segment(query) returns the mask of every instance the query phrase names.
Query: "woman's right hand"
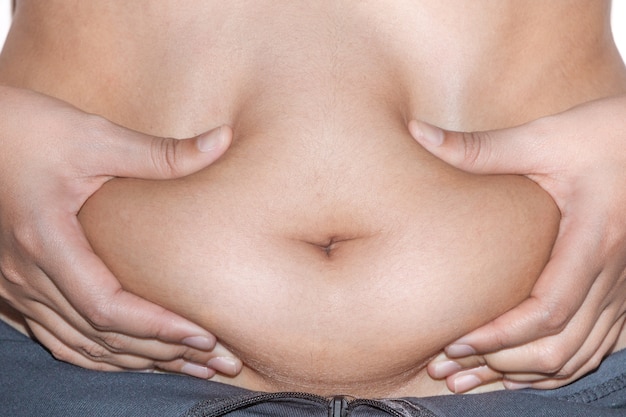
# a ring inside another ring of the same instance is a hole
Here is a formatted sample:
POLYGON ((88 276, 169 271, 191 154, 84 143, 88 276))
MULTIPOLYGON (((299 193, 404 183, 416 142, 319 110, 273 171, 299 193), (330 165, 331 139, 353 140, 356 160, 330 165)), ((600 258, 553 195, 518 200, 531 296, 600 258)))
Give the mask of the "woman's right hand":
POLYGON ((175 314, 125 291, 114 276, 94 253, 84 235, 76 216, 84 202, 106 182, 114 177, 132 177, 148 179, 168 179, 190 174, 207 166, 220 157, 229 146, 232 136, 231 128, 221 127, 191 139, 181 140, 149 136, 120 127, 101 117, 85 113, 64 102, 29 90, 0 86, 0 296, 23 314, 33 335, 59 359, 87 368, 101 370, 150 370, 156 368, 206 378, 213 376, 216 370, 234 376, 241 368, 241 362, 222 349, 215 349, 216 339, 207 331, 175 314))

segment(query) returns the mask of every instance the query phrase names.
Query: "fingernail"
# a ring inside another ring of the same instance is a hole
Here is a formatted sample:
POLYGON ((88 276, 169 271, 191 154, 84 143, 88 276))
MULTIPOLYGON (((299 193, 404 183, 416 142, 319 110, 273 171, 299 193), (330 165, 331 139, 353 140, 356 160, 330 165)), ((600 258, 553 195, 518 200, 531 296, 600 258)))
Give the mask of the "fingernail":
POLYGON ((215 339, 203 336, 194 336, 192 337, 188 337, 183 340, 182 343, 188 346, 196 349, 208 351, 213 349, 215 346, 215 339))
POLYGON ((219 372, 227 375, 234 376, 238 374, 241 369, 241 362, 237 359, 229 357, 215 357, 208 361, 207 364, 210 368, 214 369, 219 372))
POLYGON ((185 363, 181 368, 181 372, 188 375, 198 378, 203 379, 207 379, 213 376, 215 372, 204 366, 199 365, 191 363, 185 363))
POLYGON ((533 385, 532 384, 524 382, 518 382, 507 380, 503 380, 503 384, 507 390, 519 390, 529 388, 533 385))
POLYGON ((444 362, 433 363, 431 366, 432 372, 430 372, 431 376, 435 378, 439 378, 442 379, 447 377, 463 369, 459 364, 453 361, 442 361, 444 362))
POLYGON ((449 346, 445 349, 445 353, 450 357, 454 357, 456 358, 470 356, 475 355, 476 351, 472 347, 468 345, 458 344, 454 344, 449 346))
POLYGON ((202 152, 208 152, 212 151, 220 146, 223 140, 223 127, 220 127, 213 130, 206 134, 200 135, 196 141, 197 148, 202 152))
POLYGON ((410 127, 413 132, 412 132, 416 139, 423 139, 423 142, 426 142, 434 146, 439 146, 443 143, 444 139, 444 131, 434 126, 424 122, 413 120, 410 127))
POLYGON ((468 391, 481 385, 482 381, 478 377, 474 375, 466 375, 458 377, 454 381, 454 393, 462 393, 468 391))

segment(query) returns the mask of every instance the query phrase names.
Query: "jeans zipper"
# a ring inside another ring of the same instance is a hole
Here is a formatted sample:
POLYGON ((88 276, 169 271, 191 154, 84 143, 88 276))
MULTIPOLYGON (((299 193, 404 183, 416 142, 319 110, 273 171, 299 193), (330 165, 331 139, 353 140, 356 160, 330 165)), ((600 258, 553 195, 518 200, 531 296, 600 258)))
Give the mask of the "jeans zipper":
POLYGON ((265 393, 252 395, 212 407, 201 415, 211 417, 221 417, 238 410, 266 402, 278 400, 300 399, 310 401, 327 407, 329 417, 348 417, 354 408, 360 406, 366 406, 380 410, 393 417, 407 417, 405 414, 395 409, 380 401, 369 399, 354 399, 344 396, 324 397, 314 394, 299 392, 278 392, 274 393, 265 393))
POLYGON ((330 399, 329 412, 328 417, 347 417, 348 413, 348 401, 345 396, 335 396, 330 399))
POLYGON ((386 404, 377 400, 369 399, 356 399, 354 400, 347 401, 349 408, 353 409, 358 406, 363 405, 371 407, 377 409, 386 413, 391 416, 398 417, 407 417, 406 414, 402 413, 399 411, 392 408, 386 404))
POLYGON ((267 393, 249 396, 238 400, 226 403, 211 410, 207 416, 214 417, 220 417, 239 409, 274 400, 296 398, 311 401, 323 405, 327 405, 329 399, 313 394, 298 392, 278 392, 276 393, 267 393))

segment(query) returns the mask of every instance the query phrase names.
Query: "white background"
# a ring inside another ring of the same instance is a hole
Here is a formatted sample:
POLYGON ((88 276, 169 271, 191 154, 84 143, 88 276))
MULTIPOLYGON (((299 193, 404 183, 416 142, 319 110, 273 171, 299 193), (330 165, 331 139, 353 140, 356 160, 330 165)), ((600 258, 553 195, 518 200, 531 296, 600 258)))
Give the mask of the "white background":
MULTIPOLYGON (((612 16, 614 36, 623 57, 626 59, 626 0, 613 0, 613 12, 612 16)), ((10 25, 10 16, 11 0, 0 0, 0 45, 3 43, 10 25)))

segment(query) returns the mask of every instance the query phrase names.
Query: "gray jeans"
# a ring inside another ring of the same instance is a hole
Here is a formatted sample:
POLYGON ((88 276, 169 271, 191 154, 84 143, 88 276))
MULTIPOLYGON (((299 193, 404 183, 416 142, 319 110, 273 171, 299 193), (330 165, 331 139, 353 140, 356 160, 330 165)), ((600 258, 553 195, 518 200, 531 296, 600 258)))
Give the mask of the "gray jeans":
POLYGON ((109 373, 89 371, 56 360, 41 346, 0 321, 0 416, 174 416, 188 417, 211 416, 246 417, 259 416, 296 417, 435 417, 462 416, 467 417, 506 416, 525 417, 536 416, 555 417, 559 416, 576 417, 626 416, 626 350, 618 352, 605 359, 597 371, 566 387, 549 391, 527 390, 513 392, 501 391, 486 394, 376 400, 364 400, 340 397, 326 398, 300 393, 261 393, 183 376, 139 373, 109 373))

